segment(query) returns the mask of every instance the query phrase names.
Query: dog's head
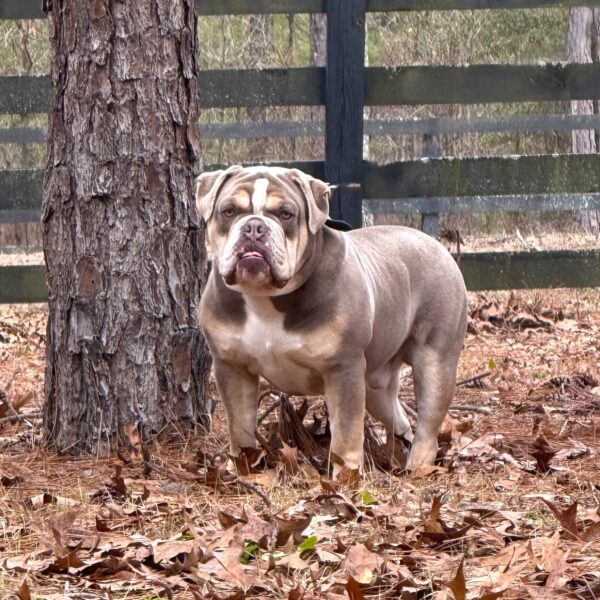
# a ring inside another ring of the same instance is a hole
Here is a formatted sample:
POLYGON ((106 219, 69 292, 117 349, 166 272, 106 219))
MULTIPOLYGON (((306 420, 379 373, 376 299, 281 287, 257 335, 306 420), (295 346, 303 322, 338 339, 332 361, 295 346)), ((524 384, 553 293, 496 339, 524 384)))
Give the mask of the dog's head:
POLYGON ((203 174, 197 179, 196 202, 199 213, 207 224, 207 245, 216 267, 227 285, 235 289, 261 295, 277 295, 285 292, 285 287, 299 270, 312 239, 323 226, 328 216, 330 190, 327 184, 297 170, 277 167, 249 167, 233 166, 225 170, 203 174))

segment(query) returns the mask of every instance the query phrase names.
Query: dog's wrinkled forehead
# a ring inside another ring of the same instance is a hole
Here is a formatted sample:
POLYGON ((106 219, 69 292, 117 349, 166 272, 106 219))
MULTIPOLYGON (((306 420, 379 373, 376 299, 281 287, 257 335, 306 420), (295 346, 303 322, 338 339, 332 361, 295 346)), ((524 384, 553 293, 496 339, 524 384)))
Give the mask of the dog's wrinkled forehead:
POLYGON ((295 203, 308 217, 309 230, 314 233, 326 220, 328 213, 329 185, 298 170, 267 166, 243 167, 236 165, 225 170, 202 174, 198 179, 196 191, 197 208, 205 222, 209 222, 214 215, 216 206, 221 200, 235 199, 241 203, 246 202, 244 209, 257 214, 264 208, 269 198, 276 197, 295 203))
POLYGON ((291 180, 284 169, 264 169, 248 168, 242 173, 227 180, 217 195, 216 202, 227 200, 236 197, 243 202, 247 199, 249 204, 247 208, 257 215, 265 206, 269 197, 274 196, 290 200, 299 205, 303 206, 303 197, 301 188, 291 180))

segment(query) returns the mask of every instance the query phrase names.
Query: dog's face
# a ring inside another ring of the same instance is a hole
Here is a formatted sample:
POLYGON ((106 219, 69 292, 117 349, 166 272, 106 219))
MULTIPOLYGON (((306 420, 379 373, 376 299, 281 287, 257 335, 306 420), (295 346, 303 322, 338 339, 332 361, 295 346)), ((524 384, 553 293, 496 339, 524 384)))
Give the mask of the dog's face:
POLYGON ((285 288, 303 263, 312 238, 324 224, 328 214, 329 185, 297 170, 274 167, 250 167, 232 166, 226 170, 202 174, 198 179, 196 193, 197 209, 207 224, 207 246, 215 265, 226 284, 234 289, 261 295, 278 295, 286 292, 285 288))

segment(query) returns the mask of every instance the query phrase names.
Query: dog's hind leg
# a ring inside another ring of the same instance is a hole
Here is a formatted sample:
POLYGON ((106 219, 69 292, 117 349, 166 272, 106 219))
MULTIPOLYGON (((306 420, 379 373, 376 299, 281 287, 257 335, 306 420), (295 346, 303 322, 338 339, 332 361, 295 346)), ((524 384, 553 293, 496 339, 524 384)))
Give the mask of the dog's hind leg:
POLYGON ((413 438, 411 426, 407 416, 398 398, 399 382, 399 370, 391 367, 386 373, 379 372, 370 377, 367 382, 366 395, 366 408, 370 415, 384 425, 386 432, 388 446, 391 452, 399 458, 406 455, 406 450, 410 445, 413 438))
POLYGON ((437 441, 438 433, 454 395, 458 352, 444 352, 429 346, 414 347, 410 357, 413 369, 414 384, 418 418, 414 438, 407 462, 407 469, 415 469, 421 466, 433 464, 436 458, 438 448, 437 441))

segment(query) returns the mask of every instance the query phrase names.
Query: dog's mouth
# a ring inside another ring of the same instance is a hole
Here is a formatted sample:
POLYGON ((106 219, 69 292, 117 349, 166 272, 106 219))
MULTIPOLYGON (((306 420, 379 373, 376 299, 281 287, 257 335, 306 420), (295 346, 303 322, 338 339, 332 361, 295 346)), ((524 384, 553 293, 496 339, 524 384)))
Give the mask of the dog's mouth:
POLYGON ((241 261, 242 260, 252 258, 256 258, 261 259, 266 261, 266 258, 261 252, 254 250, 250 251, 247 251, 242 253, 239 260, 241 261))
POLYGON ((255 249, 240 249, 236 254, 236 259, 228 273, 223 274, 224 280, 228 285, 245 284, 257 287, 268 285, 272 282, 273 278, 271 266, 265 254, 254 248, 255 249))
POLYGON ((270 287, 281 288, 287 284, 288 280, 282 281, 276 276, 268 254, 254 247, 250 249, 241 249, 236 254, 236 260, 231 270, 227 273, 221 273, 226 284, 231 285, 247 285, 258 288, 266 288, 270 287))

